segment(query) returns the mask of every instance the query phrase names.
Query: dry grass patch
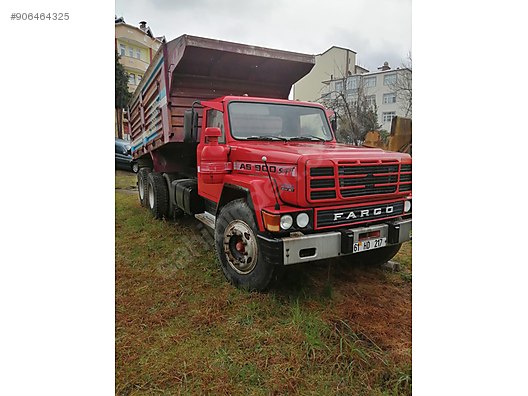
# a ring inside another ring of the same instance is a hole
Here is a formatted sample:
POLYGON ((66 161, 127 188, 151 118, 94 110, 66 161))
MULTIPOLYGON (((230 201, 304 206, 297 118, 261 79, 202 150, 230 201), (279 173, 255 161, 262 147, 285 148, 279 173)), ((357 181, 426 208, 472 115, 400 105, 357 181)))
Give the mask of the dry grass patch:
POLYGON ((382 395, 411 393, 411 245, 406 244, 396 259, 402 261, 403 271, 394 273, 344 262, 323 262, 287 269, 280 283, 266 293, 250 293, 236 289, 226 282, 217 264, 215 254, 199 242, 194 227, 194 220, 187 218, 174 223, 152 219, 147 210, 139 206, 137 196, 117 191, 116 196, 116 395, 149 394, 184 395, 204 394, 219 395, 349 394, 382 395))

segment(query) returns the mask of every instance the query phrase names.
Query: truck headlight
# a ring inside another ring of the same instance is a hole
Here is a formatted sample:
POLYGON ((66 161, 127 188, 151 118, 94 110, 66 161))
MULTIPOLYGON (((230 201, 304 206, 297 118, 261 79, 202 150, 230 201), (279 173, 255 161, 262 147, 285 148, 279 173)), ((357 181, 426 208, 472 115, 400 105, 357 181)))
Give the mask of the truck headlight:
POLYGON ((404 202, 404 212, 406 213, 410 211, 411 209, 411 201, 408 200, 404 202))
POLYGON ((296 218, 297 227, 302 228, 306 227, 309 223, 309 215, 303 212, 299 214, 298 214, 296 218))
POLYGON ((293 223, 293 219, 291 215, 282 215, 280 221, 280 226, 283 230, 287 230, 292 227, 293 223))

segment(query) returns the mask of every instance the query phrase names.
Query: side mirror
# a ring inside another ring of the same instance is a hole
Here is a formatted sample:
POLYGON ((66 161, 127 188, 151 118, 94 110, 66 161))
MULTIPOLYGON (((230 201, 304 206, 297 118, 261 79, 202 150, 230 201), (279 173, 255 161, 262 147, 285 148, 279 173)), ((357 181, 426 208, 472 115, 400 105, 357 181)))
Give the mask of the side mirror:
POLYGON ((222 133, 220 129, 216 127, 207 127, 204 132, 204 135, 206 143, 209 143, 214 145, 217 144, 219 139, 222 135, 222 133))
POLYGON ((184 142, 196 142, 197 138, 198 118, 198 113, 190 109, 185 111, 184 116, 184 142))

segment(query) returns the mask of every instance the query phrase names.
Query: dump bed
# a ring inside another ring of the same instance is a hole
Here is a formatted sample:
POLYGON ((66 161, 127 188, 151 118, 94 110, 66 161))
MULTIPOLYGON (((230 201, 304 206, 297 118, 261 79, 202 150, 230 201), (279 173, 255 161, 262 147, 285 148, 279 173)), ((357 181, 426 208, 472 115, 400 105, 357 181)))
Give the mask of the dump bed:
POLYGON ((244 95, 283 99, 287 99, 292 85, 309 72, 315 63, 314 56, 192 36, 184 35, 161 45, 133 96, 130 107, 130 119, 133 156, 137 158, 170 143, 184 143, 183 123, 185 110, 190 109, 194 100, 211 99, 228 95, 244 95))

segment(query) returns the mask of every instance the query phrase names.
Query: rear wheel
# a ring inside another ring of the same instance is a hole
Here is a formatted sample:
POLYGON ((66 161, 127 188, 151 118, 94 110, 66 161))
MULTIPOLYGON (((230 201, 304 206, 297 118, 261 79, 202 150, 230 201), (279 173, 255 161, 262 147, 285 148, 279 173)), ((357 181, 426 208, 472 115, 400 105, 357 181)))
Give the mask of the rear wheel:
POLYGON ((222 269, 226 278, 234 285, 243 289, 261 291, 267 288, 272 279, 274 271, 274 265, 264 260, 260 250, 257 235, 257 228, 253 213, 244 200, 239 199, 231 202, 223 207, 216 221, 215 238, 215 245, 222 269))
POLYGON ((164 177, 161 174, 152 172, 147 177, 147 205, 155 219, 161 219, 168 216, 169 206, 169 197, 167 184, 164 177))
POLYGON ((147 168, 140 168, 137 174, 138 184, 138 190, 139 198, 141 205, 142 206, 146 207, 147 205, 147 177, 150 172, 151 174, 151 169, 147 168))

